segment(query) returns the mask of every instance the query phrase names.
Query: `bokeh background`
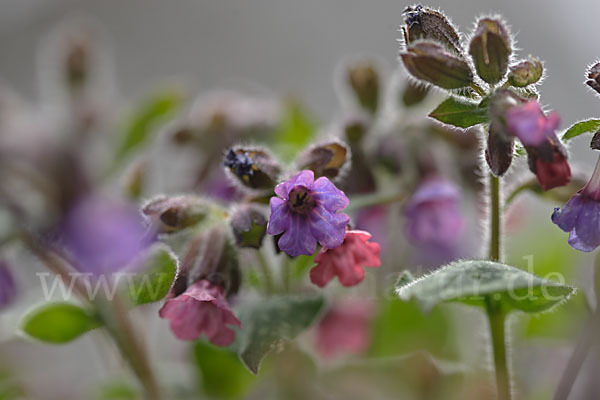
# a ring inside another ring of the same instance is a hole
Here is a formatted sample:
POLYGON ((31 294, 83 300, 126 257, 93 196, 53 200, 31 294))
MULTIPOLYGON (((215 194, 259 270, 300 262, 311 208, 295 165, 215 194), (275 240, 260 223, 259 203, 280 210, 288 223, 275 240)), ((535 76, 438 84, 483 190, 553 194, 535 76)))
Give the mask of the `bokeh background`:
MULTIPOLYGON (((223 87, 268 92, 298 97, 323 124, 335 118, 340 108, 335 75, 342 62, 350 57, 365 56, 375 58, 389 74, 397 70, 398 38, 403 9, 411 3, 394 0, 170 0, 0 0, 0 81, 33 101, 40 96, 36 61, 40 53, 40 42, 64 18, 83 15, 97 21, 103 28, 111 43, 108 56, 118 83, 117 90, 124 103, 138 99, 158 82, 173 80, 181 82, 191 94, 223 87)), ((513 29, 522 58, 530 53, 543 59, 548 76, 541 89, 543 103, 561 114, 564 128, 581 119, 600 115, 600 102, 582 83, 586 66, 600 57, 600 41, 595 40, 600 1, 520 0, 501 1, 483 0, 460 1, 449 0, 426 3, 445 11, 463 32, 470 32, 477 15, 501 13, 513 29)), ((102 359, 90 346, 90 341, 83 340, 60 349, 18 341, 0 347, 0 361, 11 364, 17 374, 30 373, 28 385, 39 398, 82 398, 99 375, 110 378, 102 359), (65 373, 74 381, 64 381, 65 373)), ((534 399, 546 398, 562 369, 584 319, 585 299, 579 296, 572 306, 547 318, 514 322, 520 339, 511 350, 515 356, 515 373, 527 376, 524 392, 534 399)), ((575 286, 589 286, 590 260, 581 258, 566 246, 566 236, 557 229, 539 235, 539 225, 529 229, 517 229, 508 242, 509 260, 520 266, 526 266, 522 254, 534 254, 536 273, 543 274, 561 269, 575 286)), ((153 356, 166 372, 171 366, 169 379, 185 383, 194 378, 177 363, 184 349, 176 347, 161 321, 154 319, 156 327, 148 326, 148 332, 157 332, 148 342, 168 344, 153 356)), ((467 335, 459 341, 458 350, 462 358, 469 355, 476 358, 471 339, 481 339, 482 334, 469 326, 483 326, 484 321, 476 315, 460 311, 458 317, 462 323, 452 328, 455 335, 467 335)), ((530 224, 539 220, 550 230, 549 215, 554 205, 531 200, 517 216, 530 224)), ((572 163, 590 172, 595 158, 584 139, 572 144, 572 163)), ((574 393, 574 399, 583 399, 596 389, 593 375, 583 374, 574 393)), ((428 321, 415 314, 413 322, 424 329, 445 329, 446 319, 428 321)), ((599 361, 593 357, 588 360, 585 370, 594 372, 599 361)), ((406 337, 414 341, 417 330, 406 337)))

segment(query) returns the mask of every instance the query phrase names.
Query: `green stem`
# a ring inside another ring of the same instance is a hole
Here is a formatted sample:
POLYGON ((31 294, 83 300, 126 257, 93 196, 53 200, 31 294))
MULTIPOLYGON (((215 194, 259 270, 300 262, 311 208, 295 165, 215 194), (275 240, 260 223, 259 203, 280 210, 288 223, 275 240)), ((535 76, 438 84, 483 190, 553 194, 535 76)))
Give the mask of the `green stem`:
MULTIPOLYGON (((489 296, 486 297, 486 309, 489 322, 493 353, 498 397, 498 400, 511 400, 510 383, 510 376, 508 370, 507 356, 506 352, 505 323, 505 314, 502 310, 500 303, 489 296)), ((497 262, 501 262, 501 232, 502 228, 501 213, 502 209, 500 193, 500 179, 490 173, 489 180, 490 212, 489 259, 497 262)))
POLYGON ((269 264, 261 250, 259 248, 256 252, 259 263, 258 263, 262 273, 263 277, 263 282, 265 286, 265 290, 267 294, 272 294, 275 290, 275 286, 273 278, 269 264))
POLYGON ((403 201, 406 197, 406 193, 372 193, 374 194, 358 195, 350 197, 350 202, 348 206, 343 212, 348 212, 362 208, 379 205, 390 204, 395 202, 399 202, 403 201))
POLYGON ((489 296, 486 299, 486 306, 489 322, 490 332, 492 343, 498 400, 511 400, 510 383, 507 361, 505 331, 505 323, 506 315, 501 309, 501 305, 489 296))
POLYGON ((501 210, 502 210, 500 202, 500 179, 492 174, 490 174, 489 188, 490 202, 490 228, 489 259, 495 261, 501 262, 501 210))

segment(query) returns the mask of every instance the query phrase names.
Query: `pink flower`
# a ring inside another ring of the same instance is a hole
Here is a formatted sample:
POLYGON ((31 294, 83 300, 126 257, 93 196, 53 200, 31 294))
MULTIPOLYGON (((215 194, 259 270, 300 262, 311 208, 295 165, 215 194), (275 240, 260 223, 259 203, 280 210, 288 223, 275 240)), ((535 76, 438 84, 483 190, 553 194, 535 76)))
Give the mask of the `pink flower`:
POLYGON ((235 336, 235 331, 226 325, 241 326, 241 322, 232 312, 223 294, 223 288, 212 284, 206 280, 201 280, 188 288, 185 292, 174 298, 168 299, 159 312, 160 317, 170 319, 170 329, 178 339, 190 341, 199 339, 204 333, 210 342, 218 346, 228 346, 233 343, 235 336))
POLYGON ((372 307, 367 303, 356 301, 350 302, 346 301, 335 305, 327 312, 317 327, 316 347, 320 355, 325 358, 330 358, 345 353, 359 353, 367 349, 371 341, 369 325, 372 317, 372 307))
POLYGON ((347 231, 342 245, 334 249, 322 248, 315 257, 316 266, 310 271, 310 276, 311 282, 320 287, 324 287, 334 276, 338 276, 338 279, 343 286, 353 286, 359 284, 364 278, 364 272, 363 267, 376 267, 380 266, 380 247, 378 243, 366 242, 371 238, 371 234, 365 231, 354 230, 347 231))
POLYGON ((557 113, 551 113, 549 117, 546 117, 537 101, 529 101, 521 105, 511 108, 506 115, 506 122, 510 132, 521 140, 524 145, 533 146, 541 145, 547 138, 554 133, 560 123, 560 119, 557 113))

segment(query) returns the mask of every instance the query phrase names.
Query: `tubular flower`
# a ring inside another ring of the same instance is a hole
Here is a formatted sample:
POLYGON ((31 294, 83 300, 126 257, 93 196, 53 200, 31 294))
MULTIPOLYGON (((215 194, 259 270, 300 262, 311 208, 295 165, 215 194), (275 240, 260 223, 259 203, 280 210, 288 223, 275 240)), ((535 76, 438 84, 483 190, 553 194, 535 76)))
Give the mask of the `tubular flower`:
POLYGON ((224 296, 224 289, 211 283, 207 280, 200 280, 191 286, 183 293, 176 297, 169 299, 159 311, 160 318, 170 319, 170 327, 175 336, 182 340, 190 341, 199 339, 204 333, 210 342, 218 346, 229 346, 235 340, 235 332, 227 325, 234 325, 240 327, 241 323, 231 310, 224 296))
POLYGON ((420 245, 433 245, 445 248, 456 243, 460 237, 464 227, 464 221, 459 209, 460 194, 458 188, 451 182, 438 177, 426 179, 419 187, 408 201, 404 212, 407 222, 407 233, 410 240, 414 243, 420 245))
POLYGON ((525 146, 528 154, 528 162, 530 170, 535 173, 540 186, 545 190, 549 190, 553 188, 567 185, 570 181, 571 177, 571 171, 568 163, 566 150, 553 132, 541 145, 535 147, 525 146))
POLYGON ((324 287, 335 275, 343 286, 354 286, 360 283, 364 278, 365 273, 363 267, 377 267, 381 265, 380 258, 380 247, 378 243, 372 243, 367 241, 372 237, 370 233, 363 231, 355 230, 347 231, 343 244, 335 249, 321 249, 314 259, 317 264, 310 272, 310 276, 311 282, 320 287, 324 287))
POLYGON ((287 181, 279 184, 275 187, 275 192, 279 197, 274 196, 270 200, 271 213, 267 227, 267 232, 271 235, 277 235, 285 232, 278 242, 279 248, 291 256, 306 255, 312 255, 316 250, 317 240, 324 248, 332 249, 341 245, 344 240, 346 227, 350 218, 345 214, 337 213, 349 204, 349 200, 343 192, 335 187, 326 177, 321 177, 314 181, 314 172, 310 170, 304 170, 294 177, 287 181))
POLYGON ((520 139, 523 144, 527 146, 539 146, 549 137, 554 134, 560 122, 560 119, 557 113, 551 113, 549 117, 546 117, 537 101, 529 101, 518 106, 513 107, 506 113, 506 122, 509 132, 520 139))
POLYGON ((562 209, 556 207, 552 215, 552 221, 564 231, 570 233, 568 243, 575 249, 586 252, 592 251, 600 245, 600 158, 599 158, 590 181, 568 201, 562 209))

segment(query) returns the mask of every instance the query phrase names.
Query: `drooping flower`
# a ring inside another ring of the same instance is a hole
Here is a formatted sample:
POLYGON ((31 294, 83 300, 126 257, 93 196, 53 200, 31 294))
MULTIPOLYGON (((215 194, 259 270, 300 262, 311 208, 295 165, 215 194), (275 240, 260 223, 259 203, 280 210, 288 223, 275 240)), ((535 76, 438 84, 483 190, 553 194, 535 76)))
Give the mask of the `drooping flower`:
POLYGON ((320 355, 325 358, 330 358, 344 354, 354 354, 359 353, 367 349, 371 341, 369 325, 373 315, 371 304, 361 301, 344 301, 336 304, 328 311, 320 322, 317 328, 317 335, 316 346, 320 355))
POLYGON ((0 310, 10 305, 15 299, 17 295, 17 289, 15 280, 11 272, 8 267, 4 262, 0 260, 0 310))
POLYGON ((545 190, 549 190, 553 188, 567 185, 571 179, 571 172, 567 157, 567 152, 555 133, 551 133, 539 146, 525 146, 528 156, 528 162, 530 170, 535 173, 540 186, 545 190))
POLYGON ((188 341, 198 340, 204 333, 209 341, 218 346, 227 346, 233 343, 235 336, 235 331, 229 325, 241 327, 241 323, 231 310, 225 298, 223 288, 212 284, 207 280, 201 280, 190 286, 185 292, 176 297, 168 299, 159 312, 160 317, 170 319, 170 329, 177 338, 188 341))
POLYGON ((537 101, 528 101, 521 105, 515 106, 509 109, 506 115, 506 122, 509 132, 520 139, 523 144, 527 146, 539 146, 556 131, 560 122, 560 117, 555 112, 546 117, 537 101))
POLYGON ((89 196, 80 201, 67 215, 60 227, 60 233, 63 243, 74 259, 76 268, 84 272, 90 272, 97 275, 117 272, 132 262, 149 243, 141 217, 135 208, 120 202, 101 197, 89 196))
POLYGON ((588 183, 571 198, 562 209, 556 207, 552 215, 552 221, 564 231, 569 233, 568 243, 575 249, 586 252, 593 251, 596 247, 600 246, 600 158, 599 158, 591 178, 588 183))
POLYGON ((464 226, 464 220, 459 209, 460 192, 458 188, 451 182, 439 177, 432 177, 422 182, 407 203, 404 212, 407 222, 406 229, 408 237, 415 245, 431 245, 443 248, 453 245, 460 239, 464 226))
POLYGON ((316 256, 314 261, 318 264, 310 270, 310 276, 311 282, 320 287, 323 287, 336 276, 343 286, 354 286, 360 283, 364 278, 365 273, 363 267, 377 267, 381 265, 380 256, 380 247, 378 243, 367 242, 371 237, 370 233, 364 231, 353 230, 347 231, 343 244, 334 249, 322 248, 316 256))
POLYGON ((343 243, 349 218, 346 214, 337 213, 349 204, 349 200, 343 192, 335 187, 326 177, 321 177, 314 181, 314 172, 310 170, 304 170, 288 181, 278 184, 275 188, 275 192, 279 197, 274 196, 270 200, 271 213, 266 231, 271 235, 277 235, 285 232, 278 242, 279 248, 291 256, 306 255, 312 255, 316 250, 317 240, 324 248, 334 249, 343 243))

